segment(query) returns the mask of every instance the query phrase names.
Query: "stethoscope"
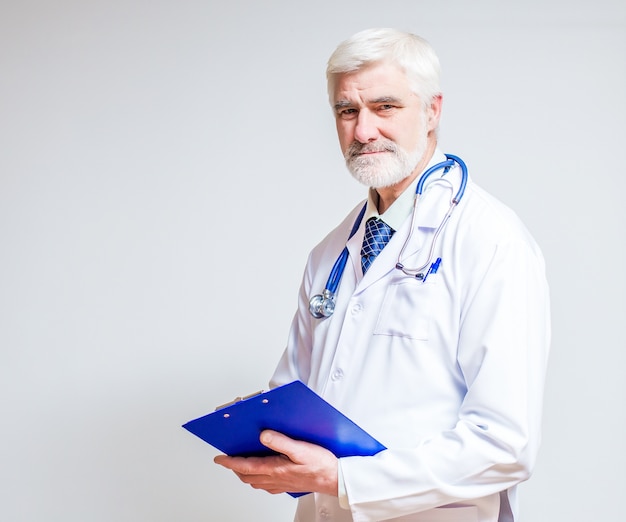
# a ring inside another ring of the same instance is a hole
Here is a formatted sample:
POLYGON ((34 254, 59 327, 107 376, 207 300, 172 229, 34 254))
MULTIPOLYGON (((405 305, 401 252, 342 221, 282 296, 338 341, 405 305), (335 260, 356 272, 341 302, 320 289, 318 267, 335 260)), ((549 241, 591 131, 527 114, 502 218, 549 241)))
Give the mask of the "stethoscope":
MULTIPOLYGON (((426 269, 433 266, 432 261, 436 244, 439 236, 449 219, 453 211, 462 199, 468 180, 468 174, 466 164, 457 156, 446 154, 446 160, 431 167, 422 174, 417 184, 412 213, 410 230, 400 251, 395 268, 402 271, 405 275, 413 277, 423 281, 427 273, 426 269), (433 235, 430 246, 428 256, 425 263, 416 268, 407 268, 400 262, 415 227, 415 213, 427 181, 434 173, 442 169, 444 177, 455 164, 461 168, 461 183, 455 195, 451 200, 449 208, 433 235)), ((335 311, 335 295, 344 271, 350 253, 346 245, 334 264, 322 294, 313 295, 309 302, 309 310, 312 316, 316 318, 330 317, 335 311)), ((359 228, 365 213, 367 202, 359 213, 351 230, 348 240, 352 238, 359 228)))

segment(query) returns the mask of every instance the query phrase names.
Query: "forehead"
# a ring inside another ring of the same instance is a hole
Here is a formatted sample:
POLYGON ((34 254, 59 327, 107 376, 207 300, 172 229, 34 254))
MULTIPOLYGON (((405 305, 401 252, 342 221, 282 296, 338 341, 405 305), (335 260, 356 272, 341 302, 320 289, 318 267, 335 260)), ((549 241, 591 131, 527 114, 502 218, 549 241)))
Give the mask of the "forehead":
POLYGON ((356 71, 339 74, 336 79, 334 91, 334 102, 340 101, 361 102, 365 103, 369 101, 383 97, 392 97, 402 99, 415 96, 410 87, 409 81, 404 71, 399 66, 389 63, 379 63, 366 66, 356 71))

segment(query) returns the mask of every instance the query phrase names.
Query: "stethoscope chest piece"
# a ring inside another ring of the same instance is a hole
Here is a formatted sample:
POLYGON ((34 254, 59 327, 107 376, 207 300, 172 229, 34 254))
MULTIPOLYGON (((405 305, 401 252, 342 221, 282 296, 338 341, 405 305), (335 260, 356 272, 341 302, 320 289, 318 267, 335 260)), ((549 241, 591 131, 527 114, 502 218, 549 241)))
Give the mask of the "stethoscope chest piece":
POLYGON ((318 318, 330 317, 334 312, 335 307, 334 294, 327 289, 321 294, 314 295, 309 302, 309 311, 313 317, 318 318))

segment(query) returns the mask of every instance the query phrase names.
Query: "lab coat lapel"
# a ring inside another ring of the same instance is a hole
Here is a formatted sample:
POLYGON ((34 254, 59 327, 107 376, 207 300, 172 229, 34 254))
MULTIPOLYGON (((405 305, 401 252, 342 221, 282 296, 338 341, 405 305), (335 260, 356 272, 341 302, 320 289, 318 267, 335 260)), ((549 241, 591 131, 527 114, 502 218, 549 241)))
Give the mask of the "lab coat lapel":
POLYGON ((415 226, 411 237, 407 240, 410 230, 412 215, 407 218, 400 229, 394 235, 365 274, 362 274, 360 252, 364 234, 364 224, 361 225, 358 231, 347 244, 353 269, 356 276, 357 283, 356 292, 362 291, 395 269, 399 253, 406 240, 408 242, 403 255, 402 262, 408 267, 418 266, 426 261, 433 235, 447 211, 450 203, 451 193, 450 187, 446 184, 441 184, 434 180, 424 193, 415 212, 415 226))
MULTIPOLYGON (((435 179, 427 188, 419 201, 415 214, 415 225, 412 237, 408 241, 401 261, 406 268, 416 268, 426 263, 429 255, 434 234, 449 209, 452 193, 450 186, 446 183, 435 179)), ((410 217, 408 221, 410 226, 410 217)))
MULTIPOLYGON (((350 256, 350 261, 354 272, 356 276, 356 285, 355 292, 358 293, 364 290, 372 284, 388 274, 395 269, 398 254, 408 234, 410 226, 410 219, 407 218, 400 229, 396 231, 391 239, 372 264, 366 273, 362 274, 361 259, 360 253, 364 234, 364 225, 347 244, 350 256)), ((420 239, 414 232, 412 242, 419 243, 420 239)))
POLYGON ((354 273, 357 286, 359 285, 363 277, 360 254, 363 239, 365 231, 365 221, 364 219, 359 228, 352 238, 350 238, 346 244, 349 252, 349 262, 354 273))

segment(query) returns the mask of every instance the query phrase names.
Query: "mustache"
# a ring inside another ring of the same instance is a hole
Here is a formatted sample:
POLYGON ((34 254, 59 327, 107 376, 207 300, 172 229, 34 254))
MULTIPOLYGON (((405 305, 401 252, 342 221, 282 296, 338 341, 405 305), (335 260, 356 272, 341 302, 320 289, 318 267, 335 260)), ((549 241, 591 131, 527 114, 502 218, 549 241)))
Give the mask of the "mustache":
POLYGON ((397 145, 392 140, 384 140, 371 143, 361 143, 357 141, 352 142, 346 151, 345 156, 347 160, 364 153, 379 152, 388 152, 397 153, 398 149, 397 145))

